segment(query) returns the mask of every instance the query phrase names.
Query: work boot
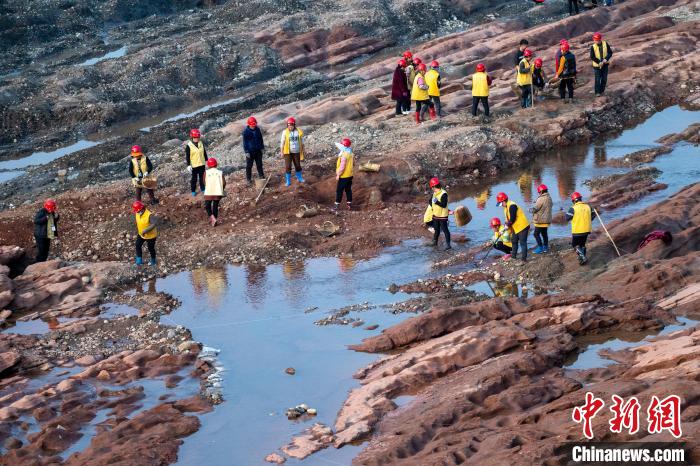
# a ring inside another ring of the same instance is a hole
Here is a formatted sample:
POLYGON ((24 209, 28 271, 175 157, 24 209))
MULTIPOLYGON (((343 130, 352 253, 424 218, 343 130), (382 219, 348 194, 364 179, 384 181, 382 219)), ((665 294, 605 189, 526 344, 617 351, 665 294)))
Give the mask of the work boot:
POLYGON ((433 120, 434 120, 438 117, 437 116, 435 108, 429 108, 430 119, 433 120))
POLYGON ((304 179, 303 179, 301 171, 296 171, 298 172, 295 172, 296 177, 299 183, 304 183, 304 179))
POLYGON ((196 191, 193 191, 191 194, 192 197, 196 197, 196 193, 197 195, 196 191))
POLYGON ((420 114, 419 112, 415 112, 415 118, 416 124, 420 124, 421 123, 420 114))
POLYGON ((347 211, 348 210, 352 210, 352 203, 350 202, 346 202, 347 211))
POLYGON ((549 247, 547 246, 543 246, 542 253, 548 253, 549 251, 549 247))
POLYGON ((291 184, 291 174, 289 173, 285 173, 285 186, 289 187, 291 184))
POLYGON ((138 266, 143 265, 143 261, 142 257, 138 257, 138 255, 135 259, 135 264, 138 266))
POLYGON ((505 254, 502 258, 502 260, 507 261, 511 259, 511 254, 505 254))
POLYGON ((534 254, 540 254, 544 252, 543 247, 541 246, 537 246, 533 251, 534 254))
POLYGON ((156 266, 157 264, 157 263, 156 259, 152 258, 151 258, 149 262, 149 266, 156 266))
POLYGON ((450 243, 447 243, 445 248, 443 249, 446 251, 451 250, 452 248, 450 243))
POLYGON ((431 243, 431 247, 432 246, 434 247, 438 245, 438 241, 437 240, 433 240, 431 243))
POLYGON ((215 219, 214 215, 210 215, 209 220, 209 222, 212 227, 215 226, 216 221, 216 217, 215 219))
POLYGON ((587 259, 585 255, 585 250, 578 246, 575 249, 575 250, 577 254, 580 265, 584 265, 587 261, 587 259))

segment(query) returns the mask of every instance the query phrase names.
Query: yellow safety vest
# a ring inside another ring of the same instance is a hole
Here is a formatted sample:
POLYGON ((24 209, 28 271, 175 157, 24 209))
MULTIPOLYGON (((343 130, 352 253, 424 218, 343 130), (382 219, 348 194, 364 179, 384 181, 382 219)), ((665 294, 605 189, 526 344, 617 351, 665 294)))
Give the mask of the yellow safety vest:
POLYGON ((138 157, 133 157, 131 161, 135 175, 138 175, 139 171, 143 174, 145 174, 148 170, 147 166, 146 157, 145 156, 142 156, 138 157))
POLYGON ((419 73, 417 73, 413 82, 413 86, 411 92, 411 100, 418 101, 424 101, 429 100, 428 90, 421 89, 418 84, 418 79, 424 76, 419 73))
MULTIPOLYGON (((283 154, 289 154, 290 140, 290 132, 287 127, 284 131, 284 142, 282 150, 283 154)), ((304 152, 302 138, 303 140, 303 132, 300 128, 295 128, 298 133, 299 137, 300 156, 300 160, 304 160, 304 152)))
MULTIPOLYGON (((441 207, 434 203, 432 205, 433 218, 446 219, 449 215, 449 211, 448 207, 441 207)), ((446 192, 443 188, 437 193, 432 196, 439 200, 446 192)))
POLYGON ((440 91, 438 85, 438 79, 440 76, 439 72, 433 69, 431 69, 426 73, 425 78, 426 83, 428 86, 428 92, 429 96, 440 96, 440 91))
POLYGON ((518 233, 524 229, 529 226, 529 221, 524 213, 520 207, 512 201, 508 200, 504 209, 504 215, 505 219, 511 223, 514 233, 518 233), (509 216, 510 205, 515 205, 517 208, 516 218, 512 220, 509 216))
POLYGON ((489 93, 489 87, 487 78, 487 74, 484 72, 478 72, 473 74, 472 79, 472 93, 473 97, 488 97, 489 93))
POLYGON ((590 233, 592 229, 591 212, 591 207, 587 204, 582 202, 578 202, 573 205, 574 214, 571 223, 572 234, 577 234, 590 233))
MULTIPOLYGON (((595 56, 599 61, 603 59, 607 56, 608 52, 608 46, 606 41, 601 41, 601 47, 594 43, 592 47, 595 56), (600 52, 602 47, 602 53, 600 52)), ((602 66, 592 60, 592 66, 595 68, 599 68, 602 66)))
POLYGON ((510 232, 508 227, 502 225, 499 230, 494 232, 493 238, 493 242, 496 242, 500 237, 500 241, 502 241, 504 245, 512 247, 512 243, 510 237, 510 232))
POLYGON ((533 67, 524 57, 519 64, 525 63, 525 67, 528 69, 528 73, 520 73, 520 66, 518 66, 517 81, 517 85, 522 86, 532 85, 532 71, 533 67))
POLYGON ((205 165, 204 146, 201 139, 196 146, 191 139, 188 144, 190 151, 190 167, 195 168, 205 165))
POLYGON ((432 222, 433 218, 433 213, 432 206, 428 206, 426 209, 425 214, 424 212, 423 222, 426 223, 432 222))
POLYGON ((136 213, 135 216, 136 223, 138 234, 144 239, 152 239, 158 236, 157 228, 154 228, 148 232, 144 234, 143 231, 150 226, 150 220, 151 212, 146 208, 142 214, 136 213))
POLYGON ((220 169, 214 168, 210 168, 206 170, 205 189, 204 196, 223 196, 223 175, 220 169))
POLYGON ((336 169, 336 174, 341 164, 341 159, 346 159, 345 168, 339 178, 348 178, 353 176, 353 167, 354 157, 351 152, 342 151, 342 154, 337 158, 336 169))

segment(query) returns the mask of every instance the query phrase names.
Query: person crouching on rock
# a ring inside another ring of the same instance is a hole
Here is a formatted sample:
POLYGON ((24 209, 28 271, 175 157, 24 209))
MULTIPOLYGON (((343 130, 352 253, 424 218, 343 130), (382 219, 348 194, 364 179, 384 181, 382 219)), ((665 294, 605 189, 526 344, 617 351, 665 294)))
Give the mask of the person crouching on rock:
POLYGON ((422 62, 417 68, 417 72, 413 84, 411 96, 411 100, 415 101, 416 106, 415 117, 416 123, 419 124, 423 121, 425 121, 425 114, 431 105, 428 91, 429 87, 425 80, 425 75, 427 68, 422 62))
POLYGON ((489 89, 493 79, 486 73, 486 68, 484 64, 480 63, 476 65, 476 71, 472 76, 472 116, 477 116, 479 102, 481 102, 483 107, 485 116, 488 117, 490 114, 488 98, 489 94, 489 89))
POLYGON ((60 217, 56 210, 57 206, 56 202, 52 199, 47 199, 44 203, 42 208, 38 210, 34 218, 34 235, 37 246, 36 262, 43 262, 47 260, 49 253, 51 241, 58 241, 58 235, 57 224, 60 217))
POLYGON ((242 134, 243 146, 246 158, 246 177, 248 184, 252 184, 252 169, 253 163, 255 163, 259 179, 265 179, 263 168, 262 160, 264 148, 264 143, 262 133, 258 126, 256 118, 252 116, 247 119, 247 125, 242 134))
POLYGON ((511 258, 512 246, 510 235, 510 229, 504 225, 502 225, 500 219, 497 217, 493 217, 490 222, 490 226, 493 231, 493 236, 491 240, 488 244, 493 246, 494 249, 504 252, 503 260, 507 260, 511 258))
POLYGON ((448 222, 449 218, 448 199, 448 194, 442 187, 438 178, 435 177, 430 180, 429 185, 433 192, 428 204, 432 207, 434 231, 432 245, 437 247, 440 231, 444 233, 446 244, 445 250, 451 249, 451 239, 448 222))
POLYGON ((218 222, 219 203, 224 194, 224 190, 226 185, 222 171, 217 168, 218 162, 213 156, 207 159, 207 167, 205 179, 205 189, 204 193, 205 207, 209 220, 211 226, 215 226, 218 222))
POLYGON ((191 174, 190 186, 191 190, 191 194, 194 198, 197 193, 197 180, 199 183, 201 192, 204 192, 205 187, 204 185, 205 165, 207 158, 207 153, 201 138, 201 134, 199 129, 190 129, 190 139, 185 146, 185 153, 188 172, 191 174))
POLYGON ((586 252, 586 246, 587 238, 592 229, 592 221, 595 215, 590 206, 582 201, 582 194, 575 192, 571 194, 572 207, 569 210, 566 215, 567 220, 571 221, 572 240, 571 243, 577 254, 580 265, 584 265, 587 261, 586 252))
POLYGON ((339 150, 336 166, 336 178, 337 182, 335 204, 335 210, 337 210, 342 199, 343 193, 345 193, 347 209, 350 210, 352 202, 352 187, 354 160, 354 155, 351 148, 351 140, 345 137, 340 144, 335 143, 339 150))
POLYGON ((407 61, 404 59, 399 60, 396 68, 393 73, 392 84, 391 99, 396 101, 395 115, 397 116, 409 114, 410 110, 410 98, 406 73, 407 61))
POLYGON ((155 266, 157 262, 155 245, 158 234, 157 227, 157 220, 141 201, 134 201, 131 207, 132 213, 134 213, 137 230, 137 235, 135 245, 136 256, 135 261, 136 265, 143 265, 143 244, 146 243, 150 256, 150 261, 148 265, 155 266))
POLYGON ((301 161, 304 160, 303 131, 297 128, 295 118, 291 117, 287 119, 287 127, 282 133, 280 140, 280 151, 285 163, 285 184, 287 187, 291 185, 291 169, 292 163, 294 164, 296 177, 299 183, 305 183, 302 174, 301 161))
POLYGON ((527 258, 527 237, 529 233, 530 225, 529 221, 521 208, 517 204, 510 200, 505 193, 501 192, 497 194, 496 201, 498 206, 502 206, 504 210, 505 225, 512 229, 512 258, 516 260, 519 247, 522 250, 521 255, 522 262, 526 262, 527 258))
POLYGON ((553 203, 546 185, 540 184, 537 189, 538 193, 538 197, 534 206, 529 210, 533 215, 533 220, 535 228, 534 235, 536 241, 538 245, 533 252, 534 254, 549 253, 548 238, 548 229, 552 220, 552 207, 553 203))
POLYGON ((540 58, 536 58, 534 61, 534 68, 532 76, 533 83, 535 94, 539 94, 543 91, 545 87, 547 82, 545 73, 543 67, 543 60, 540 58))
POLYGON ((153 170, 153 166, 149 158, 143 154, 140 145, 135 145, 131 147, 131 158, 128 169, 129 169, 129 174, 132 180, 132 184, 135 188, 136 196, 136 200, 141 201, 142 199, 142 191, 145 189, 150 199, 150 204, 157 204, 158 200, 155 198, 154 189, 148 188, 143 184, 145 177, 146 179, 153 170))

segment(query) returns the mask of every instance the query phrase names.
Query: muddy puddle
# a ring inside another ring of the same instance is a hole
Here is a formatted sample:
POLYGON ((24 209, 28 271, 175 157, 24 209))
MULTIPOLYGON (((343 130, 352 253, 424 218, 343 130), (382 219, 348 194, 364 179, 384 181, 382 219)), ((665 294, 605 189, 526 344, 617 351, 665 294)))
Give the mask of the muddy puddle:
MULTIPOLYGON (((43 334, 55 329, 64 324, 81 320, 86 318, 57 317, 45 320, 41 319, 25 320, 16 321, 13 326, 3 331, 9 333, 29 335, 32 334, 43 334)), ((99 318, 104 319, 113 318, 119 316, 131 316, 138 315, 138 310, 128 305, 113 303, 108 303, 100 307, 99 318)), ((86 317, 87 320, 93 317, 86 317)))

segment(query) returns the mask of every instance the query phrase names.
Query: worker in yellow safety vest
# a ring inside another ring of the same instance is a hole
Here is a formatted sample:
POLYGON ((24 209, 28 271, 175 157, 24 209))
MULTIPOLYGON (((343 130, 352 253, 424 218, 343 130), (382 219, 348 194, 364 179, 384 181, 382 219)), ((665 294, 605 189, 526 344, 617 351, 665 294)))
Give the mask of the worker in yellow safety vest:
POLYGON ((488 98, 489 94, 489 89, 493 79, 486 73, 486 66, 482 63, 476 64, 476 71, 472 76, 472 116, 477 116, 479 102, 481 102, 483 107, 485 116, 488 117, 490 114, 488 98))
POLYGON ((336 212, 342 199, 343 193, 345 193, 347 209, 350 210, 352 203, 352 185, 354 169, 354 155, 351 148, 351 140, 345 137, 341 142, 336 144, 339 150, 335 171, 337 183, 335 205, 336 212))
POLYGON ((592 230, 592 221, 595 215, 590 206, 582 201, 582 195, 578 192, 571 193, 572 206, 569 210, 566 215, 567 220, 571 221, 572 240, 571 244, 577 254, 580 265, 584 265, 587 261, 586 252, 586 246, 587 238, 592 230))
POLYGON ((305 183, 302 174, 301 162, 304 158, 303 131, 296 127, 296 121, 294 117, 287 118, 287 127, 282 133, 280 140, 280 151, 285 163, 285 186, 291 186, 291 170, 292 162, 294 165, 296 177, 299 183, 305 183))
POLYGON ((432 191, 432 195, 428 205, 432 207, 432 218, 434 231, 432 245, 437 246, 441 229, 444 233, 446 244, 445 250, 451 250, 451 238, 449 230, 449 219, 448 194, 441 185, 438 178, 434 177, 429 181, 429 185, 432 191))
POLYGON ((437 60, 433 60, 430 65, 430 69, 425 76, 425 80, 428 85, 428 92, 431 104, 429 108, 430 117, 433 121, 436 117, 436 116, 441 117, 443 116, 440 99, 441 77, 439 71, 439 63, 437 60))
POLYGON ((156 252, 155 245, 158 234, 157 225, 157 220, 141 201, 134 201, 131 208, 132 212, 135 216, 137 231, 135 246, 136 252, 136 265, 143 265, 143 256, 142 252, 144 243, 146 243, 151 257, 149 263, 152 267, 156 265, 156 252))
POLYGON ((132 184, 135 188, 136 196, 136 200, 142 201, 142 192, 145 188, 150 200, 151 205, 158 204, 158 200, 155 198, 154 189, 148 188, 143 185, 144 179, 148 177, 153 170, 153 165, 149 158, 142 153, 141 146, 137 145, 131 146, 131 159, 129 162, 129 174, 132 180, 132 184))
POLYGON ((604 93, 606 87, 609 65, 613 52, 612 47, 604 40, 603 40, 600 32, 593 33, 593 43, 590 50, 590 56, 594 70, 595 77, 594 84, 594 88, 595 96, 598 97, 604 93))
POLYGON ((425 80, 425 75, 427 70, 426 65, 422 63, 417 66, 417 72, 415 76, 411 92, 411 100, 415 101, 416 107, 415 116, 416 124, 419 124, 423 121, 425 121, 425 113, 432 104, 430 101, 430 97, 428 91, 429 87, 425 80))
POLYGON ((523 58, 518 65, 517 76, 517 84, 521 91, 521 107, 526 108, 532 106, 532 77, 534 66, 530 61, 532 56, 532 50, 526 49, 523 53, 523 58))
POLYGON ((490 220, 490 225, 493 232, 493 236, 491 240, 488 244, 492 245, 494 249, 504 252, 503 260, 507 260, 511 259, 512 245, 510 233, 510 228, 501 224, 499 217, 495 217, 490 220))
POLYGON ((200 190, 203 194, 205 187, 205 183, 204 179, 205 173, 205 166, 207 158, 207 153, 201 138, 201 134, 200 130, 195 128, 190 130, 190 139, 185 146, 185 153, 188 172, 191 174, 190 186, 192 197, 196 196, 197 181, 199 181, 200 190))
POLYGON ((505 225, 512 230, 511 240, 512 242, 512 258, 516 260, 519 247, 522 251, 521 257, 523 263, 527 261, 527 239, 530 227, 530 223, 523 210, 515 203, 509 200, 505 193, 501 192, 496 196, 497 205, 503 207, 504 211, 505 225))

